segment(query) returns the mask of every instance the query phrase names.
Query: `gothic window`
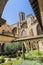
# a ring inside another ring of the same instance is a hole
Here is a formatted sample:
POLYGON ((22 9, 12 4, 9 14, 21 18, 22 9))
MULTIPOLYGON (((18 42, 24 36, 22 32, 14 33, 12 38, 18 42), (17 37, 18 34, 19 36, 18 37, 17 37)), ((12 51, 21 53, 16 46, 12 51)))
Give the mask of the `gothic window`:
POLYGON ((21 33, 21 36, 26 36, 27 35, 25 30, 24 29, 21 33))
POLYGON ((27 22, 23 22, 21 26, 21 28, 27 28, 27 22))
POLYGON ((17 28, 16 27, 12 30, 15 35, 17 32, 17 28))
POLYGON ((2 34, 5 34, 5 30, 2 30, 2 34))

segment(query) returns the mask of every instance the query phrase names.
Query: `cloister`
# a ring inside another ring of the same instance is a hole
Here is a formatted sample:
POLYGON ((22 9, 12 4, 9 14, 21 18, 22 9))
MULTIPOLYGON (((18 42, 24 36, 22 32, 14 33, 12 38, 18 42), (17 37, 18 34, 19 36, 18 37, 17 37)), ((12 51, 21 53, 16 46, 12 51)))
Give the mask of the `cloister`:
MULTIPOLYGON (((43 43, 42 45, 43 41, 43 35, 39 35, 30 37, 26 36, 27 37, 20 37, 22 38, 18 37, 20 38, 8 35, 4 35, 0 34, 0 52, 4 52, 4 44, 7 42, 23 42, 25 45, 25 43, 27 40, 29 44, 30 42, 31 48, 32 51, 32 43, 35 42, 33 43, 38 45, 37 46, 39 46, 40 51, 43 51, 43 43)), ((34 11, 40 25, 42 30, 43 30, 43 4, 41 0, 35 0, 37 1, 33 0, 30 0, 30 2, 34 11), (40 7, 39 8, 39 6, 40 6, 40 7)), ((1 4, 0 9, 0 28, 6 21, 1 18, 5 5, 7 2, 7 0, 1 0, 1 2, 0 6, 1 4)), ((38 48, 38 47, 37 47, 37 48, 38 48)))

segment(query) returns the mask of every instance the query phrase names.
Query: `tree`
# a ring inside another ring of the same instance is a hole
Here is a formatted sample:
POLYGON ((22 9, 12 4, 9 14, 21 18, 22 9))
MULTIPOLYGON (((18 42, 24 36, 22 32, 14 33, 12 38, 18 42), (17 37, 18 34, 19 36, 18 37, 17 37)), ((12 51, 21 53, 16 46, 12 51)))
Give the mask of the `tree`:
POLYGON ((22 43, 18 42, 14 42, 10 43, 6 43, 4 47, 4 50, 8 52, 11 52, 16 51, 17 53, 18 50, 22 50, 22 43))

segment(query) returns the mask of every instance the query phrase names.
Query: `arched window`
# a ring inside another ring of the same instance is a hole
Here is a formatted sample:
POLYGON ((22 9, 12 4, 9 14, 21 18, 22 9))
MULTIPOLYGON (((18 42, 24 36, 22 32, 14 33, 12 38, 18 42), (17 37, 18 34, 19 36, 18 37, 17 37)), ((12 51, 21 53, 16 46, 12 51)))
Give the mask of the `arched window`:
POLYGON ((27 28, 28 26, 27 27, 27 22, 26 21, 22 23, 21 28, 27 28))
POLYGON ((2 34, 4 35, 5 34, 5 30, 2 30, 2 34))
POLYGON ((21 36, 26 36, 27 35, 25 30, 24 29, 21 33, 21 36))
POLYGON ((11 31, 15 34, 17 33, 17 28, 16 27, 11 31))

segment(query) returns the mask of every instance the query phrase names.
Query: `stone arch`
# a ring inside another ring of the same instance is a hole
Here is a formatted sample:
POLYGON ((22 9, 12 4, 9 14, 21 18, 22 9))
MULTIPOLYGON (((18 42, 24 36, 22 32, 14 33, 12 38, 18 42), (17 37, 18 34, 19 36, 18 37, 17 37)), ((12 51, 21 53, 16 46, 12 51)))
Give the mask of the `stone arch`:
POLYGON ((2 30, 2 34, 4 35, 5 34, 5 30, 2 30))
POLYGON ((21 35, 22 36, 27 36, 27 34, 25 30, 22 30, 21 35))
POLYGON ((28 26, 27 25, 27 21, 25 22, 23 22, 21 26, 21 28, 27 28, 28 26))
POLYGON ((37 35, 39 35, 43 34, 43 32, 39 24, 37 26, 37 35))
POLYGON ((38 42, 34 41, 33 40, 32 45, 33 50, 36 50, 37 48, 37 43, 38 42))

